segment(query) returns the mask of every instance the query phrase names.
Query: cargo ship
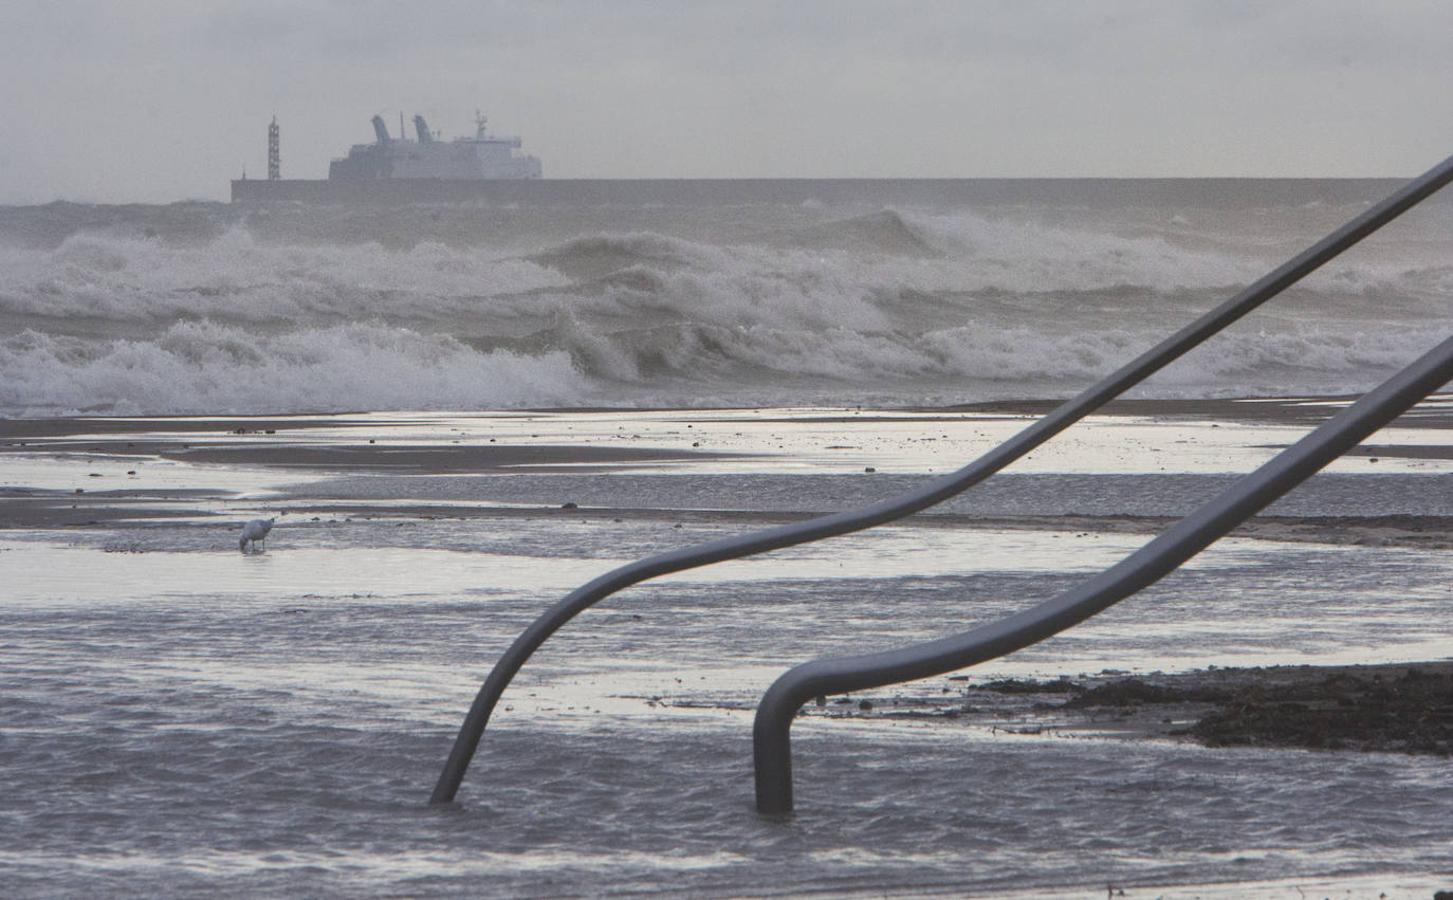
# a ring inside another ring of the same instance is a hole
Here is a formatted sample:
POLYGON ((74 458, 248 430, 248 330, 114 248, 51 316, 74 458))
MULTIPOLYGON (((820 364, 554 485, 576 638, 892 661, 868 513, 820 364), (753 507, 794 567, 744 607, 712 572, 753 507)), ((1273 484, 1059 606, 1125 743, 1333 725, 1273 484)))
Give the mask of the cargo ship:
POLYGON ((476 135, 445 141, 430 129, 423 115, 414 115, 415 139, 407 138, 401 113, 398 137, 391 135, 382 116, 373 116, 374 142, 352 146, 346 156, 331 160, 327 179, 281 179, 279 129, 275 118, 269 127, 267 180, 242 178, 231 182, 232 202, 265 201, 344 202, 366 201, 429 202, 469 199, 484 195, 480 188, 493 182, 541 179, 543 166, 538 158, 521 152, 521 138, 488 133, 486 117, 476 112, 476 135))

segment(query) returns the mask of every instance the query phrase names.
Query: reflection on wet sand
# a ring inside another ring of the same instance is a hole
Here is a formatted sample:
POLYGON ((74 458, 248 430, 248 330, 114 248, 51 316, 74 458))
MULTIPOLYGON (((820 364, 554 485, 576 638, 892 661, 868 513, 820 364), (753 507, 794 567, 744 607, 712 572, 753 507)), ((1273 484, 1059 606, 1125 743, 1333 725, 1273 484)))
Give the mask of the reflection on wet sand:
MULTIPOLYGON (((759 693, 787 666, 815 656, 896 646, 985 622, 1050 596, 1131 551, 1182 510, 1307 427, 1301 403, 1285 417, 1113 414, 938 512, 890 527, 653 581, 623 593, 570 625, 525 669, 500 710, 456 811, 428 811, 426 793, 479 679, 510 640, 549 602, 623 560, 880 497, 964 460, 1026 421, 1013 411, 744 410, 646 413, 425 414, 231 420, 50 421, 41 434, 12 421, 0 444, 0 631, 8 671, 0 779, 11 813, 0 826, 28 850, 0 857, 20 891, 449 892, 551 893, 584 883, 626 894, 667 884, 694 893, 890 890, 1050 894, 1076 886, 1242 883, 1375 885, 1379 891, 1424 890, 1450 865, 1443 813, 1453 802, 1444 760, 1390 754, 1203 747, 1161 740, 1126 740, 1118 719, 1068 727, 1061 712, 1014 708, 948 717, 946 709, 988 705, 983 685, 1003 679, 1159 682, 1213 666, 1416 663, 1448 657, 1447 523, 1453 515, 1449 463, 1433 451, 1347 460, 1165 581, 1062 636, 958 676, 828 702, 798 722, 800 817, 782 826, 750 814, 750 716, 759 693), (236 553, 239 521, 278 515, 264 553, 236 553)), ((1379 434, 1378 446, 1443 447, 1441 420, 1427 419, 1379 434)), ((1185 720, 1142 703, 1135 715, 1185 720)))

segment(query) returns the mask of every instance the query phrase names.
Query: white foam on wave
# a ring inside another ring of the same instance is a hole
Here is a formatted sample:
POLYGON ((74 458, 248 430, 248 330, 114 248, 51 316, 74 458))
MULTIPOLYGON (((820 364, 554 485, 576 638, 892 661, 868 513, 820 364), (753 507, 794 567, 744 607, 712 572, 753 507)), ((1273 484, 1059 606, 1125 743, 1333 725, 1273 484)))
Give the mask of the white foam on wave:
MULTIPOLYGON (((475 409, 577 405, 854 403, 870 396, 887 403, 918 403, 951 391, 956 400, 1060 396, 1107 374, 1164 335, 1152 329, 1118 329, 1095 332, 1004 327, 982 322, 919 334, 859 331, 851 328, 793 329, 686 324, 608 333, 565 321, 535 350, 480 350, 455 339, 372 322, 264 334, 219 322, 175 322, 153 339, 95 339, 27 331, 0 339, 0 415, 251 413, 402 409, 475 409)), ((1153 378, 1141 393, 1165 396, 1209 396, 1362 390, 1427 348, 1429 331, 1399 327, 1371 332, 1320 325, 1272 335, 1248 328, 1218 337, 1153 378)))
POLYGON ((1332 390, 1358 392, 1372 388, 1379 380, 1429 350, 1452 324, 1446 319, 1423 326, 1391 324, 1376 328, 1362 327, 1361 323, 1311 323, 1276 331, 1240 328, 1213 338, 1152 379, 1152 384, 1167 389, 1200 389, 1228 386, 1247 394, 1276 394, 1332 390))
POLYGON ((1163 291, 1219 287, 1246 283, 1261 275, 1265 268, 1258 259, 1205 249, 1190 249, 1160 236, 1124 235, 1111 229, 1095 230, 1051 225, 1033 221, 994 219, 962 211, 951 214, 910 216, 913 225, 948 256, 961 285, 980 290, 990 288, 1018 291, 1090 290, 1129 285, 1163 291))
MULTIPOLYGON (((648 231, 589 232, 527 252, 421 242, 402 250, 372 243, 283 245, 257 239, 241 224, 203 241, 181 242, 78 232, 51 249, 0 246, 0 413, 87 411, 165 413, 493 407, 597 404, 858 402, 870 393, 884 402, 916 403, 952 387, 960 399, 1060 395, 1111 371, 1265 269, 1260 253, 1224 234, 1194 247, 1157 235, 977 215, 891 211, 716 243, 648 231)), ((1414 356, 1423 334, 1447 328, 1453 269, 1419 237, 1380 262, 1341 261, 1151 381, 1148 391, 1181 395, 1355 389, 1414 356)))
POLYGON ((504 351, 481 353, 451 338, 365 323, 265 335, 211 322, 175 323, 154 340, 121 339, 101 342, 27 331, 0 340, 0 411, 10 415, 209 413, 213 414, 390 409, 472 409, 519 406, 568 405, 590 395, 590 385, 573 368, 568 353, 559 351, 530 356, 504 351))
MULTIPOLYGON (((850 403, 870 390, 905 404, 919 401, 919 390, 960 384, 964 399, 1058 396, 1110 373, 1166 335, 1157 327, 1120 327, 1091 331, 1068 327, 1027 327, 981 322, 921 333, 866 332, 848 328, 798 329, 682 324, 663 326, 642 333, 589 334, 590 348, 575 345, 568 334, 559 335, 584 373, 602 382, 598 394, 629 402, 644 388, 678 393, 683 386, 694 385, 736 403, 796 403, 795 392, 811 384, 814 401, 850 403)), ((1246 327, 1221 335, 1149 380, 1145 393, 1175 396, 1350 391, 1364 389, 1426 349, 1428 330, 1401 325, 1371 332, 1357 324, 1318 324, 1274 334, 1246 327)))
POLYGON ((455 249, 436 243, 421 243, 408 250, 390 250, 376 244, 324 244, 288 246, 259 242, 245 228, 233 227, 214 240, 192 244, 169 244, 156 240, 89 234, 74 234, 53 250, 0 245, 0 313, 53 317, 87 317, 123 321, 151 321, 190 316, 257 322, 383 315, 435 318, 471 308, 480 298, 569 285, 569 280, 551 269, 485 249, 455 249))
POLYGON ((725 267, 730 257, 728 252, 711 245, 647 231, 600 233, 583 235, 539 251, 528 257, 532 261, 578 278, 598 277, 634 264, 649 264, 668 267, 689 266, 704 269, 720 269, 725 267))
MULTIPOLYGON (((953 215, 893 214, 838 223, 855 242, 874 229, 884 230, 886 246, 896 246, 904 230, 943 252, 937 256, 801 245, 801 241, 718 245, 648 232, 587 234, 522 257, 486 247, 452 247, 426 241, 400 251, 372 243, 283 245, 257 240, 244 226, 232 226, 215 239, 182 244, 88 233, 74 234, 52 250, 0 245, 0 314, 150 323, 186 317, 257 323, 324 323, 371 318, 481 324, 465 333, 483 334, 492 322, 567 314, 667 318, 743 326, 792 327, 913 328, 912 309, 899 301, 906 295, 947 296, 999 291, 1026 294, 1234 289, 1264 274, 1267 265, 1259 256, 1182 248, 1162 236, 1131 236, 1022 221, 1000 221, 962 212, 953 215)), ((1363 296, 1370 294, 1444 298, 1453 287, 1453 269, 1441 258, 1430 264, 1339 262, 1306 282, 1311 289, 1363 296)), ((813 226, 814 241, 835 226, 813 226)))

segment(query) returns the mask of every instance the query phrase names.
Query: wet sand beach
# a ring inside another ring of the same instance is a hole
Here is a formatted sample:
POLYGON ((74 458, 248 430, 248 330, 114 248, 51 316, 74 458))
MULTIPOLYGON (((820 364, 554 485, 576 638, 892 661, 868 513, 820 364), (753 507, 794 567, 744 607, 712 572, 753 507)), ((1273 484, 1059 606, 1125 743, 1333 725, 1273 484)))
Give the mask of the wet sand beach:
MULTIPOLYGON (((650 411, 643 414, 605 410, 549 410, 487 414, 376 414, 324 416, 0 419, 0 459, 47 460, 49 483, 27 485, 19 472, 1 482, 0 528, 65 525, 215 513, 211 504, 184 505, 187 499, 221 501, 238 493, 225 487, 233 469, 274 471, 272 479, 285 484, 290 469, 341 477, 351 474, 414 476, 531 474, 580 475, 647 471, 760 475, 786 469, 798 474, 842 475, 865 459, 881 485, 848 497, 870 503, 908 485, 900 476, 925 477, 950 471, 990 445, 982 438, 1014 433, 1054 404, 994 402, 934 410, 792 410, 650 411), (150 472, 188 472, 185 485, 164 477, 152 484, 139 476, 142 465, 150 472), (208 471, 219 474, 212 487, 198 487, 208 471), (702 436, 717 431, 704 449, 702 436), (939 424, 957 432, 937 434, 939 424)), ((1165 463, 1144 454, 1183 453, 1186 444, 1207 443, 1216 476, 1249 470, 1355 397, 1236 400, 1120 400, 1092 419, 1102 429, 1129 423, 1134 445, 1115 446, 1115 434, 1101 440, 1092 458, 1062 467, 1106 475, 1166 471, 1165 463), (1259 425, 1286 442, 1254 445, 1238 438, 1259 425), (1204 428, 1229 428, 1224 466, 1204 428), (1151 446, 1138 435, 1163 430, 1165 446, 1151 446)), ((1343 509, 1309 516, 1262 514, 1239 528, 1236 535, 1280 540, 1443 548, 1453 545, 1453 516, 1430 511, 1365 515, 1343 509)), ((1008 529, 1085 529, 1124 534, 1157 534, 1180 516, 1031 510, 1019 514, 959 502, 950 512, 938 508, 904 523, 926 527, 979 526, 1008 529)), ((1404 443, 1368 443, 1354 448, 1331 470, 1343 475, 1359 471, 1355 459, 1376 465, 1385 459, 1453 463, 1453 447, 1429 436, 1453 431, 1453 411, 1436 397, 1394 423, 1404 443)), ((579 509, 579 514, 774 523, 801 519, 843 507, 806 502, 797 509, 766 509, 744 496, 739 507, 644 507, 626 502, 579 509)), ((389 515, 552 516, 555 507, 515 503, 432 506, 397 481, 398 495, 387 497, 389 515)), ((288 503, 297 513, 331 509, 366 516, 375 511, 365 502, 351 507, 294 485, 288 503)), ((1453 466, 1397 467, 1407 474, 1442 474, 1453 466)), ((1038 453, 1059 461, 1053 444, 1038 453)))
POLYGON ((1283 400, 1121 403, 944 507, 871 532, 669 577, 625 592, 572 623, 526 667, 497 714, 455 810, 429 810, 424 801, 470 697, 502 648, 546 605, 605 569, 651 553, 880 499, 962 464, 1028 423, 1044 404, 997 404, 949 409, 756 409, 337 414, 294 417, 0 420, 0 560, 8 590, 0 616, 12 699, 0 748, 0 786, 12 800, 4 861, 19 892, 419 894, 864 893, 1095 895, 1111 884, 1131 895, 1290 896, 1316 885, 1427 897, 1448 874, 1446 744, 1327 718, 1383 690, 1445 686, 1450 663, 1453 469, 1442 397, 1401 420, 1164 581, 1057 639, 957 675, 808 706, 795 728, 800 812, 790 824, 764 822, 751 811, 750 714, 763 689, 788 666, 815 657, 902 645, 986 622, 1050 596, 1115 561, 1338 408, 1339 397, 1283 400), (1321 722, 1322 744, 1277 738, 1293 706, 1321 722), (276 515, 264 553, 237 553, 241 521, 276 515), (1216 714, 1224 720, 1215 740, 1195 731, 1216 714))

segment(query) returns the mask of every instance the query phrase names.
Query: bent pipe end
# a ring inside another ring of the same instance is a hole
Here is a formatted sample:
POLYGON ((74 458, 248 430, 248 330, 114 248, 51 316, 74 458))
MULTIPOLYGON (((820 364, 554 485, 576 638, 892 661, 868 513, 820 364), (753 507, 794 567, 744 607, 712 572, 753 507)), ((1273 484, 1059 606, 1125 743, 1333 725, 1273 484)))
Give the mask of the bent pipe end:
POLYGON ((759 814, 770 816, 789 815, 794 809, 790 730, 798 711, 815 697, 866 690, 954 671, 1007 654, 1033 643, 1088 617, 1088 613, 1053 600, 1040 606, 968 632, 894 650, 844 657, 825 657, 797 665, 780 676, 763 695, 754 720, 753 745, 756 805, 759 814))
POLYGON ((793 811, 793 788, 791 766, 790 728, 797 712, 814 694, 815 671, 821 666, 819 660, 799 665, 780 676, 765 693, 758 707, 754 721, 753 738, 756 807, 758 813, 767 816, 785 816, 793 811))
MULTIPOLYGON (((859 656, 822 658, 797 665, 777 678, 764 694, 758 706, 753 727, 753 743, 756 807, 760 815, 777 816, 790 814, 794 807, 791 762, 790 730, 798 711, 815 697, 869 689, 933 674, 921 663, 900 650, 859 656)), ((1006 643, 1007 636, 1002 622, 974 632, 981 637, 972 650, 965 652, 950 639, 919 646, 938 648, 948 645, 955 651, 951 668, 947 668, 939 655, 932 656, 925 666, 953 670, 1015 649, 1006 643)))

